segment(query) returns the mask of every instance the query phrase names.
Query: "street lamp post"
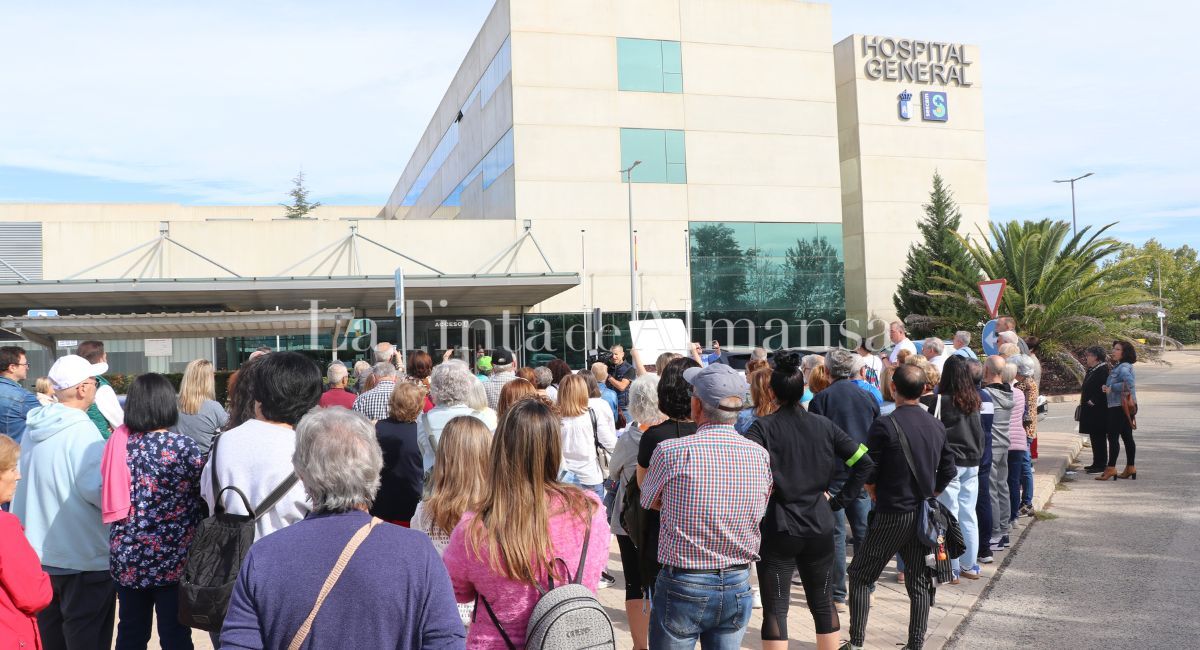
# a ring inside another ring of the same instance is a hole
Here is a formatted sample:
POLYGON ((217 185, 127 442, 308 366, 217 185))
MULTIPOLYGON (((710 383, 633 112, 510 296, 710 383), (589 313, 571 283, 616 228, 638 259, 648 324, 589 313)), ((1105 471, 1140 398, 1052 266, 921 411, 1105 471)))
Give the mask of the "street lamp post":
POLYGON ((1076 219, 1075 196, 1074 186, 1075 182, 1082 179, 1093 175, 1093 172, 1089 172, 1074 178, 1058 180, 1054 180, 1055 183, 1070 183, 1071 190, 1072 210, 1072 231, 1073 237, 1076 233, 1076 219))
POLYGON ((628 222, 629 256, 630 290, 631 302, 630 321, 637 320, 637 298, 636 283, 634 238, 632 204, 632 170, 643 162, 637 159, 628 167, 619 171, 625 175, 628 188, 628 222))

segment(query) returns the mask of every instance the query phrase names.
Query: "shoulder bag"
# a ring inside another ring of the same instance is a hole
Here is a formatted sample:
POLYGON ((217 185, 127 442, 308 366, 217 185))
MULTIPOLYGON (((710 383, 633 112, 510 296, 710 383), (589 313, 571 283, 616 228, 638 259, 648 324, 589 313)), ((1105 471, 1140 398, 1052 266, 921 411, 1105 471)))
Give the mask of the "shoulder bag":
POLYGON ((345 546, 322 586, 315 603, 304 621, 292 639, 287 650, 299 650, 310 633, 312 625, 323 604, 329 593, 336 584, 347 565, 358 548, 377 525, 383 521, 378 518, 372 517, 370 521, 362 526, 351 538, 345 546))
POLYGON ((589 407, 588 410, 592 427, 596 452, 597 461, 602 476, 607 476, 609 472, 609 465, 610 453, 601 444, 598 437, 598 420, 595 411, 589 407))
MULTIPOLYGON (((1123 381, 1123 391, 1121 397, 1121 408, 1132 430, 1137 430, 1136 416, 1138 411, 1138 406, 1136 400, 1133 396, 1128 381, 1123 381)), ((1132 368, 1129 368, 1129 373, 1132 377, 1132 368)))
POLYGON ((926 495, 921 487, 921 482, 915 471, 915 465, 910 446, 906 433, 894 415, 889 415, 888 419, 892 424, 900 441, 903 452, 918 491, 918 496, 921 500, 917 513, 917 537, 924 546, 935 549, 945 542, 945 536, 948 525, 939 508, 936 498, 931 495, 926 495))

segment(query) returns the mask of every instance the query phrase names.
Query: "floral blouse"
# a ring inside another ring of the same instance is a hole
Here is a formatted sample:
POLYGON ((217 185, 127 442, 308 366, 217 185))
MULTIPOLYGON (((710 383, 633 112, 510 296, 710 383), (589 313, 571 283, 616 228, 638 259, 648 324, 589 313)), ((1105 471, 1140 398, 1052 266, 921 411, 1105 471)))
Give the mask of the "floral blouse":
POLYGON ((130 433, 127 446, 127 461, 131 476, 131 507, 129 517, 111 525, 109 537, 111 574, 118 584, 131 588, 150 588, 175 584, 179 581, 197 525, 204 516, 205 507, 200 495, 200 480, 204 458, 197 443, 185 434, 161 432, 130 433))

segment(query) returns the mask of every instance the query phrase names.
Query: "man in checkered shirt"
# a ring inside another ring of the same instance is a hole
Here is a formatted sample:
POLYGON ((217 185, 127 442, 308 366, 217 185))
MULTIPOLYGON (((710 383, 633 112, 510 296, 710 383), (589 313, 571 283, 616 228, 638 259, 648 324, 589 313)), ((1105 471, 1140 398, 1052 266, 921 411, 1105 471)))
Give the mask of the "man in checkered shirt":
POLYGON ((493 351, 491 358, 493 372, 490 378, 484 382, 484 386, 490 408, 497 411, 500 394, 505 384, 516 379, 514 358, 511 352, 501 348, 493 351))
POLYGON ((650 646, 656 648, 694 648, 698 640, 703 648, 738 648, 751 615, 752 595, 749 579, 749 563, 759 560, 760 527, 772 486, 769 457, 763 448, 738 434, 733 426, 749 388, 744 378, 727 364, 713 364, 705 368, 690 368, 683 373, 692 390, 691 411, 698 428, 694 435, 664 441, 655 449, 641 489, 641 505, 662 511, 658 557, 662 567, 651 599, 650 646))
POLYGON ((390 398, 396 383, 398 371, 393 363, 386 361, 377 363, 373 368, 373 373, 377 380, 375 387, 359 395, 353 403, 353 409, 373 421, 385 419, 389 416, 390 398))

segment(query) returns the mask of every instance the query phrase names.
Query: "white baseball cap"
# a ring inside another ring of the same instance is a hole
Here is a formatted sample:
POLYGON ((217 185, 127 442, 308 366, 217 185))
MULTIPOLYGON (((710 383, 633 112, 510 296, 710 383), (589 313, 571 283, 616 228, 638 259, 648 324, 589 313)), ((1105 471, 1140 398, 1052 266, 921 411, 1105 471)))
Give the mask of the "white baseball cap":
POLYGON ((62 390, 76 386, 90 378, 105 374, 110 369, 107 363, 92 364, 82 357, 77 355, 67 355, 56 360, 48 373, 48 377, 55 390, 62 390))

